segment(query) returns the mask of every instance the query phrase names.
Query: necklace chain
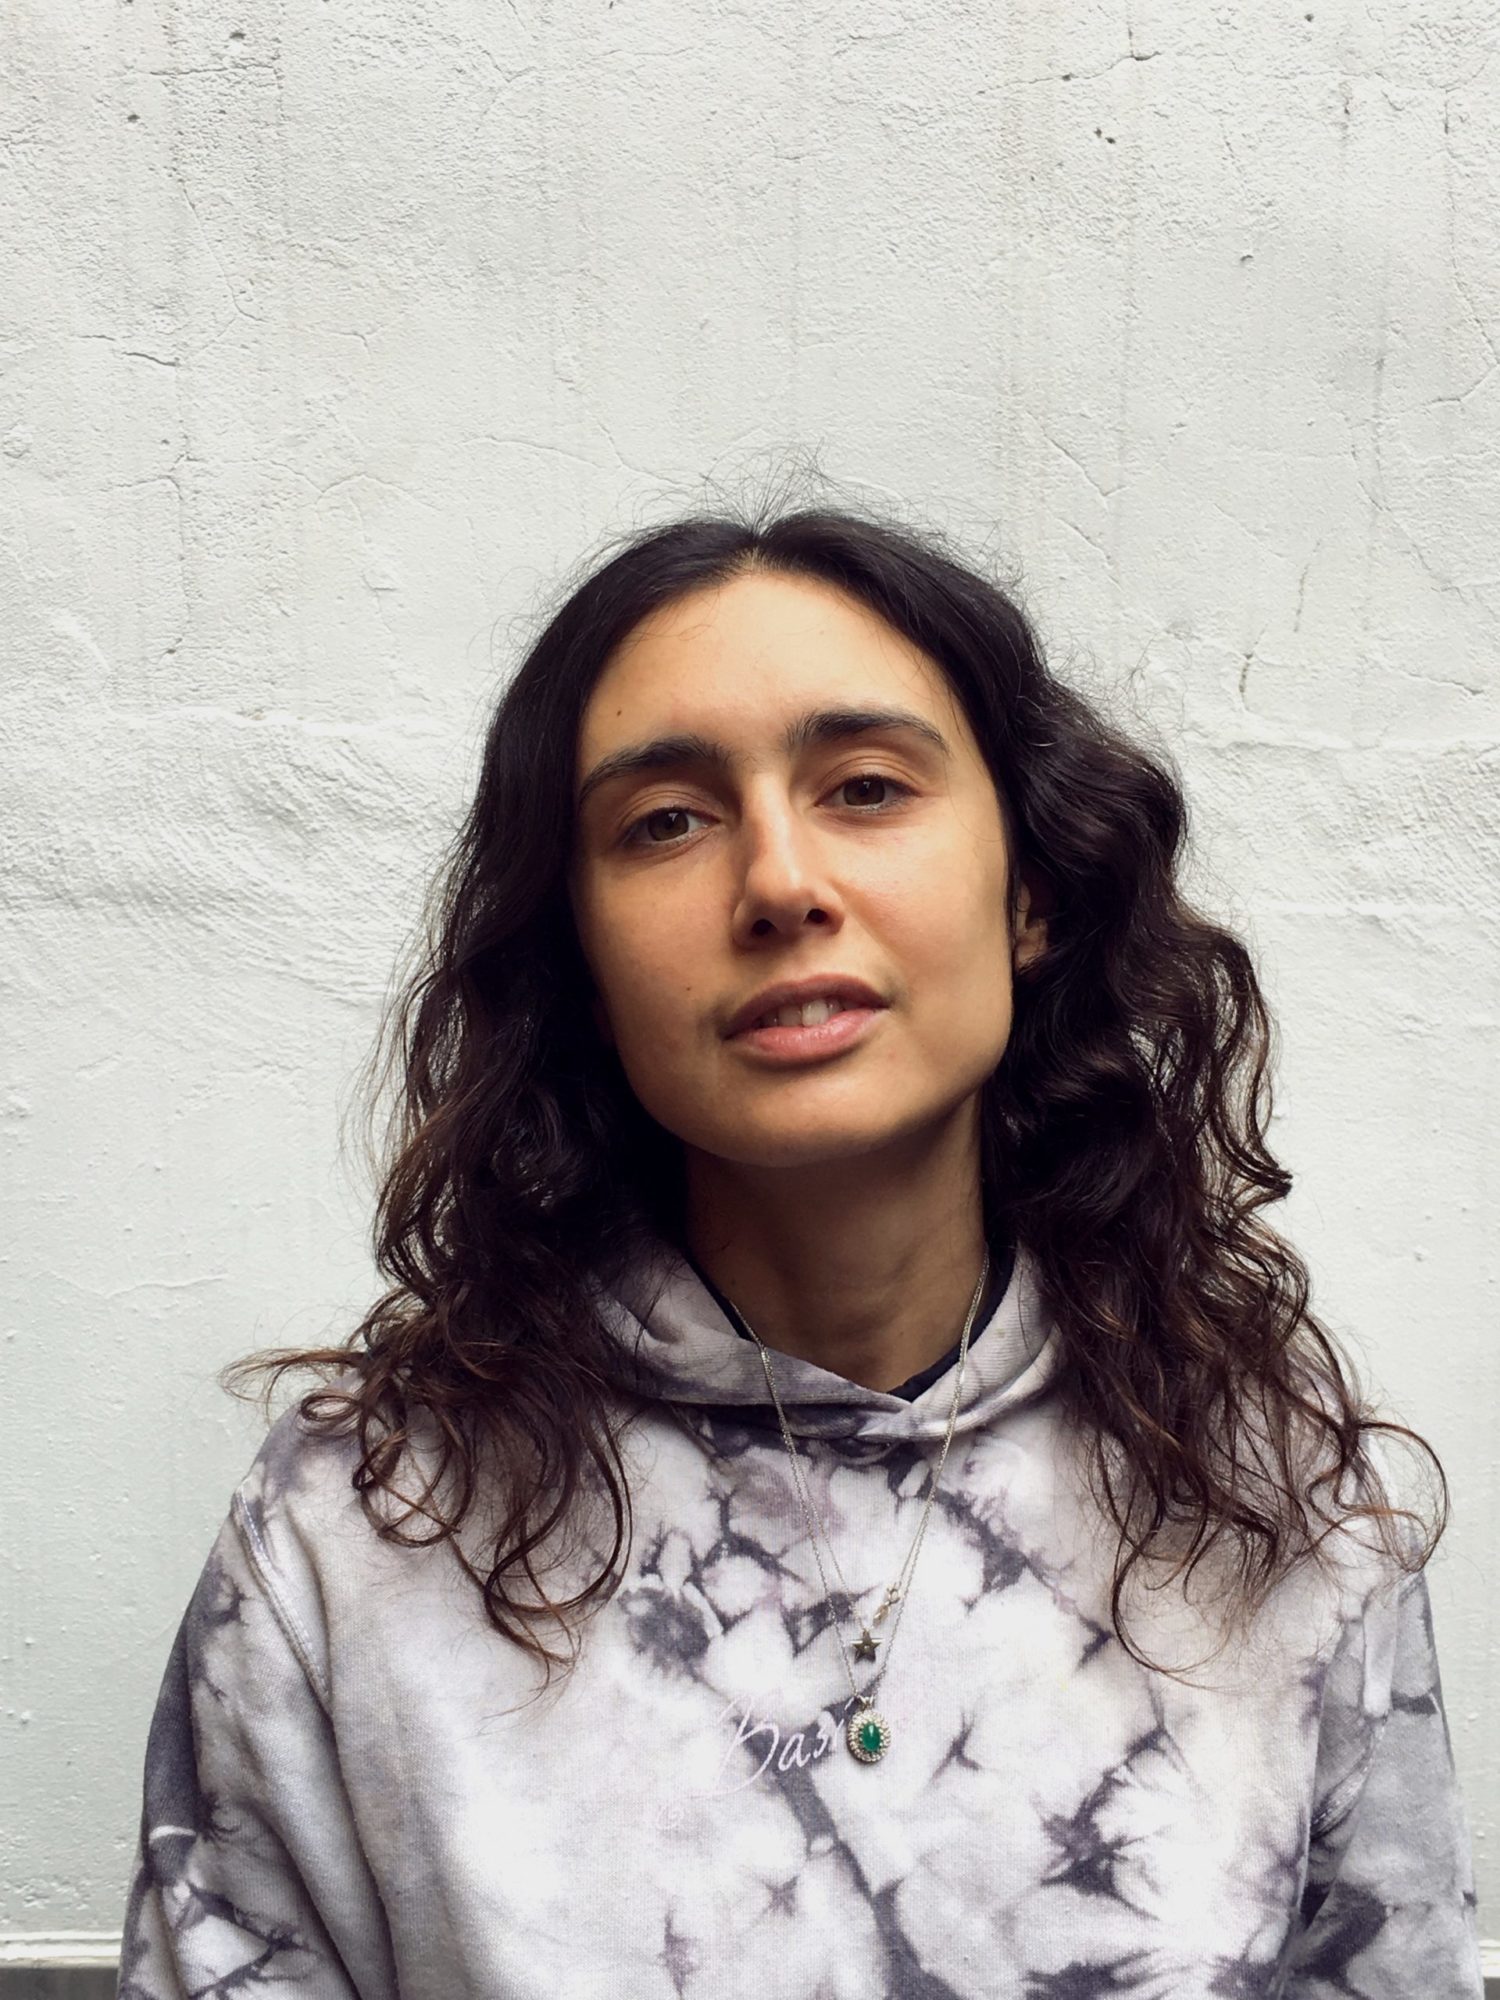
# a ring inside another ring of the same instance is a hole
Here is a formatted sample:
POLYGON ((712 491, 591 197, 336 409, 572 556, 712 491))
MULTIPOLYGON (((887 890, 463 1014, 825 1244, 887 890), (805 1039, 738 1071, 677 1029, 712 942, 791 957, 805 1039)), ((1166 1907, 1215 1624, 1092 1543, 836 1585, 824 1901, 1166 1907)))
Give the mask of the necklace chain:
MULTIPOLYGON (((818 1545, 820 1534, 827 1547, 848 1603, 852 1606, 855 1599, 846 1582, 830 1539, 814 1509, 803 1478, 801 1459, 775 1384, 767 1346, 740 1315, 741 1320, 756 1343, 791 1464, 792 1473, 809 1531, 821 1583, 857 1711, 869 1708, 886 1673, 906 1605, 908 1591, 954 1435, 970 1333, 987 1285, 991 1259, 986 1249, 978 1285, 972 1299, 960 1340, 952 1404, 940 1456, 913 1541, 895 1584, 889 1586, 871 1623, 879 1623, 894 1604, 897 1612, 885 1645, 885 1659, 866 1690, 857 1687, 847 1648, 832 1601, 818 1545)), ((869 1627, 861 1620, 864 1640, 869 1641, 869 1627)))

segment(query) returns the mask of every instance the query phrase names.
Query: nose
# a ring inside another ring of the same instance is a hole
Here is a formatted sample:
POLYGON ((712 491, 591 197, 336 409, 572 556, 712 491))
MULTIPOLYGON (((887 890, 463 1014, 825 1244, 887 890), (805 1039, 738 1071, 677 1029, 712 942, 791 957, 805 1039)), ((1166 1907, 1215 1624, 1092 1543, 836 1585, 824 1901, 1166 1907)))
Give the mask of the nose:
POLYGON ((807 922, 836 927, 842 915, 840 898, 827 870, 827 857, 814 828, 784 791, 762 791, 746 799, 738 832, 737 862, 740 872, 733 926, 737 940, 755 940, 772 931, 790 937, 807 922))

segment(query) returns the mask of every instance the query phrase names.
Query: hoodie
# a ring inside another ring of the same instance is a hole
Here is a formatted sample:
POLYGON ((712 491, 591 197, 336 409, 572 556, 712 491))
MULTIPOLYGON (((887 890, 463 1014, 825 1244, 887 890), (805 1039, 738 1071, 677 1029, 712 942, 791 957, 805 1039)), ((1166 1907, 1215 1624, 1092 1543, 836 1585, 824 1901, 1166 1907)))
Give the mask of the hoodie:
MULTIPOLYGON (((536 1658, 492 1627, 450 1544, 413 1549, 378 1537, 350 1483, 358 1445, 309 1433, 292 1409, 275 1423, 235 1492, 177 1633, 146 1744, 143 1810, 124 1923, 120 2000, 298 1993, 328 2000, 874 2000, 1482 2000, 1471 1848, 1447 1731, 1426 1581, 1352 1539, 1329 1570, 1298 1569, 1227 1648, 1213 1617, 1216 1594, 1174 1583, 1126 1600, 1134 1658, 1110 1623, 1114 1531, 1088 1492, 1081 1448, 1050 1389, 1059 1351, 1024 1247, 980 1311, 960 1378, 944 1361, 895 1391, 872 1390, 787 1354, 773 1363, 815 1506, 866 1620, 908 1555, 959 1389, 952 1446, 900 1618, 877 1625, 876 1702, 892 1738, 879 1762, 862 1763, 844 1741, 853 1698, 758 1352, 690 1258, 662 1242, 597 1301, 646 1398, 622 1441, 634 1521, 622 1583, 580 1626, 576 1663, 546 1686, 536 1658)), ((583 1508, 545 1583, 555 1602, 589 1579, 610 1542, 583 1508)), ((480 1515, 462 1547, 487 1571, 480 1515)))

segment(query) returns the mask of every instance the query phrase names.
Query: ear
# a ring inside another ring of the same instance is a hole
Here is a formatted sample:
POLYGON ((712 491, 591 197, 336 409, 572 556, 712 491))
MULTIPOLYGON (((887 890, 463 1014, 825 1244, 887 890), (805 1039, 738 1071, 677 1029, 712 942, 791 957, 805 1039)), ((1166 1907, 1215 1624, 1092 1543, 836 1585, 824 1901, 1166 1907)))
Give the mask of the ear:
POLYGON ((1012 942, 1013 967, 1018 972, 1029 968, 1045 952, 1047 944, 1047 914, 1052 902, 1046 885, 1024 874, 1018 889, 1018 906, 1012 942))

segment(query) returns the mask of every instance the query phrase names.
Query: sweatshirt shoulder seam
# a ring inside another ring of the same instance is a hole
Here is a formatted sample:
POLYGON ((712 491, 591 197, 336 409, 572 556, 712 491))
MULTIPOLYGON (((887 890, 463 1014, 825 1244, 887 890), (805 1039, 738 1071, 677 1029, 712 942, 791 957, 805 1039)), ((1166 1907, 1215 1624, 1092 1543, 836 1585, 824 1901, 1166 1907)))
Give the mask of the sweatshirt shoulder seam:
POLYGON ((242 1546, 275 1616, 325 1714, 331 1712, 331 1690, 318 1667, 310 1636, 280 1588, 272 1559, 242 1493, 237 1490, 232 1499, 231 1514, 242 1546))
MULTIPOLYGON (((1391 1710, 1389 1704, 1374 1720, 1369 1740, 1357 1765, 1336 1788, 1310 1822, 1310 1835, 1321 1838, 1342 1822, 1354 1808, 1366 1783, 1390 1722, 1391 1710)), ((1393 1588, 1389 1581, 1377 1589, 1366 1602, 1364 1616, 1368 1617, 1373 1600, 1378 1597, 1383 1589, 1389 1590, 1389 1608, 1393 1616, 1400 1616, 1407 1596, 1422 1574, 1418 1571, 1403 1578, 1393 1588)))
POLYGON ((1357 1765, 1335 1789, 1322 1808, 1310 1821, 1310 1835, 1321 1838, 1342 1822, 1354 1808, 1363 1790, 1378 1751, 1388 1717, 1382 1716, 1377 1722, 1367 1746, 1357 1765))

